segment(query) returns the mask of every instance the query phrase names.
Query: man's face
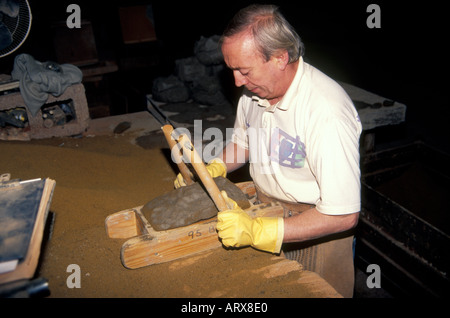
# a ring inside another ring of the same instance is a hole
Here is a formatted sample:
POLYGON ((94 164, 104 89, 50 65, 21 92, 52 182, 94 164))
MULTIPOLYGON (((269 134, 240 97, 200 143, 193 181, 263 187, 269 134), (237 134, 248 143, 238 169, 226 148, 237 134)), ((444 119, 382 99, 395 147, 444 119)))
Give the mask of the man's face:
POLYGON ((222 51, 226 65, 233 71, 236 86, 240 87, 244 86, 250 91, 260 97, 270 100, 281 96, 285 91, 281 92, 280 81, 279 80, 282 73, 279 61, 275 56, 268 61, 260 54, 256 47, 251 34, 243 32, 225 39, 222 45, 222 51))

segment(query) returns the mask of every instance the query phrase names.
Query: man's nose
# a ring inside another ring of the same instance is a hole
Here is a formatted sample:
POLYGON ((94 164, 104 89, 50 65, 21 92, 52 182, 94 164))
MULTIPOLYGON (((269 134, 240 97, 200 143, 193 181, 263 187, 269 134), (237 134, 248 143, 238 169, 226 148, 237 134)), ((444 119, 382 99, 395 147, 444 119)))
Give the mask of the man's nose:
POLYGON ((235 80, 235 85, 238 87, 240 87, 247 84, 248 82, 248 81, 245 76, 242 75, 238 70, 234 70, 233 73, 235 80))

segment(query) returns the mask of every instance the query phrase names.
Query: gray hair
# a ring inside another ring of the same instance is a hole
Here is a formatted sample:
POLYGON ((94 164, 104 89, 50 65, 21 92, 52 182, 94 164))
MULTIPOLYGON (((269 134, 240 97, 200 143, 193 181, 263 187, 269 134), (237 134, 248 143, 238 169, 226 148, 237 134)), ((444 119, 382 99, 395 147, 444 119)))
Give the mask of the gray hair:
POLYGON ((289 57, 289 63, 293 63, 303 56, 305 50, 304 45, 296 31, 289 23, 280 12, 278 7, 273 5, 260 5, 254 4, 242 9, 235 15, 226 28, 222 36, 221 43, 226 38, 247 30, 251 31, 257 47, 260 52, 267 61, 279 50, 287 50, 289 57))

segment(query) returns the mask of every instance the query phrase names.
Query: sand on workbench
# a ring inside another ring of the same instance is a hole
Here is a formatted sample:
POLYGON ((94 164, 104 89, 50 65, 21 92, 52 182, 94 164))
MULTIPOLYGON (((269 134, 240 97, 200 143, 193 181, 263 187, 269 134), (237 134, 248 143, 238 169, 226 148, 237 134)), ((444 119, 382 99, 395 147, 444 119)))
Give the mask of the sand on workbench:
POLYGON ((120 261, 120 248, 126 240, 107 238, 104 221, 107 216, 116 212, 143 205, 152 199, 173 190, 173 181, 177 173, 176 167, 170 160, 167 147, 161 147, 165 141, 162 134, 147 136, 150 141, 147 148, 142 146, 143 138, 126 132, 119 135, 92 135, 79 138, 68 137, 26 141, 0 141, 2 152, 0 159, 1 173, 10 173, 12 179, 50 178, 57 181, 50 209, 54 217, 52 230, 43 247, 36 275, 47 279, 51 293, 49 297, 86 297, 90 298, 105 297, 187 297, 340 297, 333 289, 316 275, 302 270, 301 265, 277 256, 247 248, 236 250, 227 250, 221 247, 210 251, 174 261, 133 270, 126 269, 120 261), (80 288, 70 288, 66 282, 71 272, 66 271, 71 264, 77 264, 81 271, 80 288))

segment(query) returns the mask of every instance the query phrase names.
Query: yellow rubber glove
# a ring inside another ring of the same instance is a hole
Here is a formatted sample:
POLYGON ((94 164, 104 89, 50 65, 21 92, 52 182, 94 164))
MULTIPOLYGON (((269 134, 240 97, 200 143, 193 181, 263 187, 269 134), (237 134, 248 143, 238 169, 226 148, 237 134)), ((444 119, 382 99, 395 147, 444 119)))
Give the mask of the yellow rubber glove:
MULTIPOLYGON (((225 164, 221 159, 217 158, 210 160, 209 162, 206 166, 206 168, 210 174, 213 178, 221 176, 225 178, 227 174, 227 169, 225 164)), ((180 172, 176 178, 174 182, 174 185, 177 189, 183 186, 187 186, 184 179, 180 172)))
POLYGON ((234 201, 230 199, 222 192, 226 200, 230 210, 223 211, 218 213, 218 222, 216 226, 220 238, 225 246, 232 247, 251 246, 257 249, 273 253, 279 253, 281 249, 284 233, 284 219, 280 217, 258 217, 253 219, 238 206, 234 201))
POLYGON ((206 168, 210 174, 213 178, 221 176, 221 177, 226 178, 227 174, 227 168, 225 163, 219 158, 215 158, 211 160, 210 160, 206 166, 206 168))

